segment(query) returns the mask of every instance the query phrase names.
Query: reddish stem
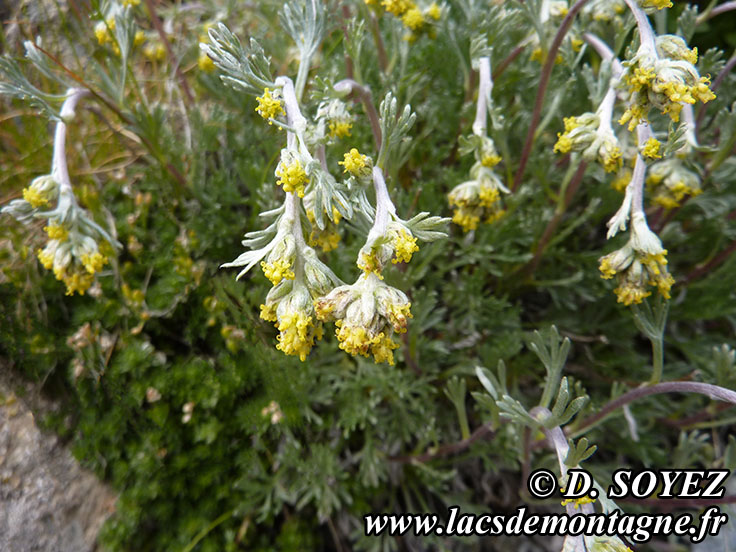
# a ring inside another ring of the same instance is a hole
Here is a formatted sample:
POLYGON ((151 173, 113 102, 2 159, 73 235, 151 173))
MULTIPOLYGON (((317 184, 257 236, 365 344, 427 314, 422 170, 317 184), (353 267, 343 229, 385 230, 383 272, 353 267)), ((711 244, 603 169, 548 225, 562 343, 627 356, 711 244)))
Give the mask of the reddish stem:
POLYGON ((534 140, 534 136, 541 118, 541 113, 547 88, 558 51, 566 34, 572 25, 574 19, 577 14, 589 0, 578 0, 568 12, 556 34, 549 51, 543 67, 539 85, 531 122, 512 188, 512 192, 516 190, 520 184, 523 177, 526 165, 530 156, 534 140))
POLYGON ((683 281, 685 285, 705 275, 725 261, 736 249, 736 239, 723 251, 704 265, 695 269, 688 274, 683 281))
POLYGON ((505 70, 523 51, 525 47, 524 45, 519 45, 503 60, 499 64, 494 72, 493 71, 492 78, 495 82, 505 70))
POLYGON ((591 427, 617 409, 637 399, 652 395, 678 392, 683 393, 697 393, 705 395, 713 399, 736 404, 736 392, 716 385, 698 382, 675 381, 640 387, 632 390, 606 404, 599 412, 583 420, 573 431, 577 434, 591 427))
POLYGON ((555 231, 565 214, 584 176, 585 171, 587 167, 587 162, 582 161, 578 167, 566 190, 565 195, 563 209, 557 212, 548 223, 538 243, 533 257, 526 266, 522 268, 521 273, 525 275, 532 275, 537 268, 544 252, 555 231))
POLYGON ((194 100, 193 95, 176 59, 161 21, 156 13, 153 0, 145 0, 152 23, 160 37, 167 52, 169 59, 180 82, 180 85, 184 93, 184 97, 188 106, 192 104, 194 100))
MULTIPOLYGON (((729 73, 733 70, 736 65, 736 54, 731 57, 712 83, 711 90, 715 91, 720 85, 729 73)), ((706 104, 702 104, 699 108, 696 127, 700 127, 701 122, 705 115, 706 104)))
POLYGON ((436 458, 439 458, 459 453, 466 449, 473 443, 485 437, 491 437, 496 433, 486 424, 476 429, 469 437, 458 442, 442 446, 433 451, 428 451, 419 455, 410 455, 390 457, 388 459, 395 462, 408 463, 426 462, 436 458))

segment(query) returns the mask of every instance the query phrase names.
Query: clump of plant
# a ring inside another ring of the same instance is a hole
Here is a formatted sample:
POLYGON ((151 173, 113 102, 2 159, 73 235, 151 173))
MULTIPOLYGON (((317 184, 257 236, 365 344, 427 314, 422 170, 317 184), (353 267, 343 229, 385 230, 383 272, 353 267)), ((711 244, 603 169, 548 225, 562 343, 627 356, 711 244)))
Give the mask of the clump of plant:
MULTIPOLYGON (((703 29, 731 28, 734 12, 730 2, 706 8, 648 0, 458 2, 271 0, 253 3, 94 0, 89 3, 20 2, 4 31, 0 84, 5 110, 0 153, 0 354, 66 407, 43 422, 65 437, 79 459, 118 489, 120 499, 100 538, 110 550, 304 550, 515 549, 520 543, 494 537, 364 536, 363 516, 370 513, 445 513, 452 504, 474 512, 508 512, 523 504, 535 511, 651 511, 667 507, 656 500, 538 501, 527 495, 526 478, 537 467, 552 469, 563 481, 569 469, 584 466, 602 490, 617 467, 732 468, 736 450, 725 411, 734 401, 734 236, 736 115, 730 37, 703 29)), ((614 536, 567 538, 563 550, 626 550, 630 543, 614 536)))

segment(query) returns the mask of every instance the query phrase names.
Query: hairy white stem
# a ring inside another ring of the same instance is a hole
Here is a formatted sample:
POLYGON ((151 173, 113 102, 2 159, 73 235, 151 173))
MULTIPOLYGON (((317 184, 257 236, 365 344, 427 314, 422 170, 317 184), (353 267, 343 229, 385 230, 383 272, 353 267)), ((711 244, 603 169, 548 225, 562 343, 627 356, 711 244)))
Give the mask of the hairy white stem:
MULTIPOLYGON (((627 186, 624 199, 621 206, 617 212, 610 220, 608 224, 609 229, 607 235, 607 239, 611 239, 620 231, 626 229, 626 224, 630 217, 639 212, 645 218, 643 207, 643 198, 646 170, 647 166, 640 153, 637 152, 634 168, 631 180, 627 186)), ((638 144, 640 148, 652 135, 651 130, 648 124, 644 123, 637 126, 638 144)))
POLYGON ((584 40, 592 47, 594 48, 604 61, 610 61, 612 64, 612 73, 614 78, 618 79, 623 71, 623 67, 618 59, 614 57, 614 53, 606 43, 594 34, 586 32, 583 35, 584 40))
POLYGON ((636 21, 641 45, 651 51, 652 55, 657 56, 655 41, 655 35, 648 18, 646 14, 639 6, 635 0, 624 0, 634 16, 636 21))
POLYGON ((376 213, 374 223, 370 234, 378 235, 382 235, 386 232, 389 220, 391 215, 395 214, 395 207, 389 196, 382 170, 378 167, 373 166, 373 180, 376 197, 376 213))
MULTIPOLYGON (((550 447, 554 449, 557 457, 562 479, 567 481, 568 468, 565 462, 569 452, 569 445, 564 433, 558 425, 550 429, 545 427, 541 428, 544 434, 550 447)), ((552 416, 552 414, 546 407, 535 407, 529 412, 533 417, 542 421, 552 416)), ((594 513, 594 509, 592 505, 588 503, 577 505, 578 511, 584 514, 590 514, 594 513)), ((566 510, 568 515, 574 515, 577 509, 575 504, 566 504, 566 510)))
POLYGON ((305 131, 307 125, 307 121, 302 114, 300 109, 293 82, 289 77, 283 76, 279 76, 275 81, 276 85, 281 87, 287 116, 287 123, 296 130, 297 135, 305 131))
POLYGON ((599 128, 607 129, 612 131, 612 119, 615 101, 616 99, 616 90, 610 86, 607 92, 598 108, 596 112, 599 117, 599 128))
POLYGON ((56 124, 54 140, 52 163, 52 175, 59 184, 60 189, 71 191, 72 187, 68 171, 65 142, 66 142, 66 122, 70 121, 74 118, 76 105, 82 97, 88 93, 86 89, 71 88, 67 90, 66 97, 60 112, 61 120, 56 124))
POLYGON ((695 148, 699 148, 696 132, 696 122, 693 108, 691 104, 683 103, 682 113, 683 119, 687 126, 686 129, 686 138, 689 145, 695 148))
MULTIPOLYGON (((301 113, 293 84, 290 78, 283 76, 276 78, 276 84, 282 87, 286 114, 288 124, 297 132, 287 131, 287 148, 293 150, 299 147, 301 153, 303 141, 299 137, 306 128, 307 122, 301 113)), ((300 199, 295 192, 286 192, 284 202, 285 216, 292 219, 292 232, 299 252, 307 247, 301 226, 300 199)), ((301 263, 297 262, 294 270, 302 271, 301 263)))
MULTIPOLYGON (((640 212, 644 215, 643 204, 643 196, 647 165, 641 155, 637 153, 634 170, 630 186, 632 186, 632 194, 631 215, 640 212)), ((653 136, 649 125, 644 123, 637 126, 637 130, 638 146, 641 147, 653 136)))
POLYGON ((479 86, 475 120, 472 127, 473 133, 478 136, 486 136, 486 125, 488 109, 488 105, 491 96, 493 84, 491 70, 490 57, 484 56, 479 59, 479 86))

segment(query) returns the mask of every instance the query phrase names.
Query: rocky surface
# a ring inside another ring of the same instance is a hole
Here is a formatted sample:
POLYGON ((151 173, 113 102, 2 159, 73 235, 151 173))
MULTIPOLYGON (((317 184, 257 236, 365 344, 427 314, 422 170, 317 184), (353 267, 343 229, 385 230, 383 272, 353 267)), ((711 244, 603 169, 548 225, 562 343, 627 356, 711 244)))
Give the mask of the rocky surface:
MULTIPOLYGON (((104 520, 114 511, 115 495, 91 473, 81 468, 69 451, 62 446, 56 436, 40 431, 27 402, 16 397, 19 383, 10 381, 5 368, 0 365, 0 552, 91 552, 96 550, 96 537, 104 520)), ((35 410, 54 407, 36 396, 33 400, 35 410)))

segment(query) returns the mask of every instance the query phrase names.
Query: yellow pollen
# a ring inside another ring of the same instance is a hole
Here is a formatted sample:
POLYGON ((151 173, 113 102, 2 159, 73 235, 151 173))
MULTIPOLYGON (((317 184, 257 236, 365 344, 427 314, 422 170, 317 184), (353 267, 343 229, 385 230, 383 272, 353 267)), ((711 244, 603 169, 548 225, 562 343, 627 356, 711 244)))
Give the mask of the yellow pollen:
POLYGON ((403 229, 396 235, 394 242, 395 258, 391 261, 395 264, 401 262, 409 263, 413 253, 419 250, 419 248, 416 244, 417 238, 412 236, 403 229))
POLYGON ((346 121, 333 121, 335 120, 329 122, 329 133, 330 137, 342 138, 347 137, 351 135, 352 122, 346 121))
POLYGON ((405 12, 402 17, 402 21, 405 26, 414 31, 419 30, 424 24, 424 18, 421 12, 417 7, 413 7, 405 12))
POLYGON ((107 262, 109 260, 99 252, 95 252, 91 254, 86 254, 82 255, 81 260, 83 265, 89 274, 93 274, 100 271, 107 262))
POLYGON ((68 237, 68 230, 64 226, 52 224, 43 228, 45 232, 46 232, 50 239, 54 239, 60 241, 65 241, 68 237))
POLYGON ((292 163, 284 167, 281 163, 277 169, 276 174, 279 178, 276 183, 282 186, 285 192, 296 192, 300 198, 304 196, 304 186, 310 181, 299 160, 295 158, 292 163))
POLYGON ((642 155, 650 159, 658 159, 662 157, 662 156, 659 152, 661 144, 655 137, 650 137, 646 142, 642 152, 642 155))
POLYGON ((362 169, 366 168, 368 160, 367 156, 360 154, 356 148, 352 148, 349 152, 344 154, 344 160, 337 163, 344 166, 344 171, 356 176, 360 173, 362 169))
POLYGON ((481 160, 481 164, 485 167, 491 168, 498 164, 501 160, 500 156, 496 154, 489 155, 485 155, 481 160))
POLYGON ((210 57, 205 53, 201 52, 198 58, 198 67, 201 71, 205 72, 210 73, 214 71, 216 67, 214 63, 210 57))
POLYGON ((49 205, 49 199, 32 187, 28 187, 23 189, 23 196, 24 200, 28 202, 33 208, 37 208, 49 205))
POLYGON ((291 269, 291 263, 286 259, 282 258, 271 263, 261 262, 261 267, 265 276, 271 281, 274 286, 281 282, 282 279, 293 280, 295 276, 294 272, 291 269))
POLYGON ((264 119, 273 119, 280 115, 284 115, 285 113, 282 102, 281 100, 273 97, 269 88, 265 88, 263 95, 256 98, 258 105, 255 109, 264 119))

